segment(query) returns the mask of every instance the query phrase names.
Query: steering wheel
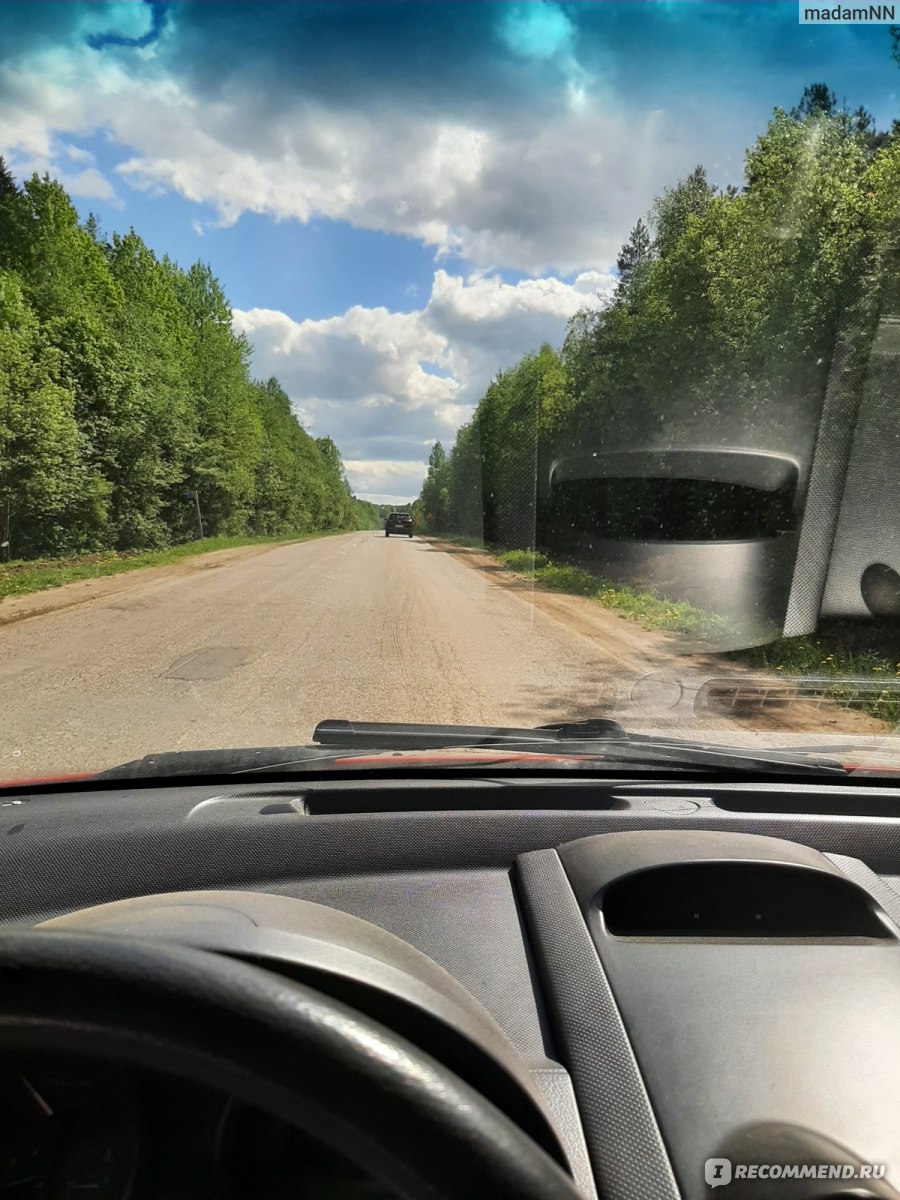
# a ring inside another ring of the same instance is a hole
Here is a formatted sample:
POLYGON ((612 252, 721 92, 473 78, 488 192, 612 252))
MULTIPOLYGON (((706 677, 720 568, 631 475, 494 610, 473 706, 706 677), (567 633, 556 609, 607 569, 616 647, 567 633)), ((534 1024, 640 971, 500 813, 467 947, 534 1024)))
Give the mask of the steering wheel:
POLYGON ((499 1109, 433 1058, 389 1030, 338 1001, 262 967, 208 951, 116 936, 44 930, 0 933, 0 1054, 61 1053, 147 1069, 223 1092, 301 1130, 339 1152, 386 1187, 416 1200, 468 1200, 480 1194, 501 1200, 578 1200, 580 1193, 566 1172, 499 1109))

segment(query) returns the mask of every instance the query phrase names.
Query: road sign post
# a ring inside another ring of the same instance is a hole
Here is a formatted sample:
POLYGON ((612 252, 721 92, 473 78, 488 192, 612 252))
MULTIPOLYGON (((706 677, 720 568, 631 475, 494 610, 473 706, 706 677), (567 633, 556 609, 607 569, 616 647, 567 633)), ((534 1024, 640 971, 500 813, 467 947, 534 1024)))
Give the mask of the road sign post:
POLYGON ((200 537, 201 541, 204 537, 204 532, 201 511, 199 501, 199 492, 195 487, 193 492, 200 537))
POLYGON ((194 502, 200 538, 203 539, 204 535, 204 531, 201 512, 199 502, 199 495, 198 491, 195 487, 194 489, 183 492, 184 499, 189 500, 193 499, 194 502))

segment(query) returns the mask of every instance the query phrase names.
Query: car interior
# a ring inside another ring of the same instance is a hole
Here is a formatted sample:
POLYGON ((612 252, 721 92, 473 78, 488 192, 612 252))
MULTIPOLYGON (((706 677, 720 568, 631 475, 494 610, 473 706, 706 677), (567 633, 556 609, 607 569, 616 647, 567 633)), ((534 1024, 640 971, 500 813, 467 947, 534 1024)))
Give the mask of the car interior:
POLYGON ((360 775, 50 784, 7 790, 0 799, 0 897, 1 1192, 4 1196, 185 1197, 639 1197, 694 1200, 721 1185, 715 1162, 782 1163, 783 1179, 732 1178, 728 1191, 737 1196, 888 1197, 900 1178, 900 789, 871 777, 823 785, 774 777, 748 783, 718 773, 634 774, 584 780, 540 771, 394 778, 375 769, 360 775))

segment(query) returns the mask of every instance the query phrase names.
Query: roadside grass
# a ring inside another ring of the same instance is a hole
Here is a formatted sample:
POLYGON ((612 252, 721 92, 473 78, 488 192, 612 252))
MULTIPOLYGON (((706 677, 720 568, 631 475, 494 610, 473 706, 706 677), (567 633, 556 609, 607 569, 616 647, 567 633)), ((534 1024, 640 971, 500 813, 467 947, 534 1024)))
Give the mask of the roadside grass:
POLYGON ((900 725, 900 660, 900 647, 896 640, 897 629, 886 631, 894 642, 894 655, 889 654, 882 629, 878 638, 871 627, 857 625, 854 630, 830 629, 827 625, 821 635, 778 639, 767 644, 729 653, 727 657, 789 677, 813 677, 827 682, 833 676, 834 682, 828 685, 823 694, 838 706, 865 712, 892 726, 900 725))
POLYGON ((900 662, 892 662, 886 657, 870 650, 849 650, 830 639, 807 636, 784 638, 740 653, 755 660, 756 665, 792 674, 808 673, 845 678, 849 676, 862 677, 871 674, 882 674, 886 679, 900 679, 900 662))
POLYGON ((646 591, 637 591, 627 586, 604 579, 576 565, 554 563, 543 553, 534 549, 514 549, 505 551, 481 539, 441 533, 438 539, 466 548, 481 549, 495 556, 503 568, 530 578, 550 589, 585 597, 648 629, 656 629, 681 635, 711 646, 734 626, 725 617, 697 608, 685 602, 665 599, 646 591))
POLYGON ((546 556, 534 550, 519 549, 503 552, 498 555, 500 561, 511 570, 524 573, 544 568, 548 565, 549 561, 546 556))
POLYGON ((647 628, 670 632, 703 644, 726 660, 784 675, 787 680, 805 678, 823 683, 819 694, 838 707, 863 712, 895 728, 900 722, 900 660, 900 647, 895 640, 893 658, 885 645, 853 645, 854 636, 849 629, 825 629, 822 636, 777 639, 766 644, 728 651, 716 651, 715 642, 725 634, 735 638, 738 628, 724 617, 681 602, 672 601, 630 587, 602 580, 580 567, 551 564, 544 555, 530 551, 511 551, 498 554, 499 561, 507 568, 529 576, 546 587, 586 597, 647 628))
POLYGON ((227 549, 256 544, 284 544, 309 540, 345 531, 334 530, 287 537, 210 537, 159 550, 131 552, 106 552, 49 560, 15 560, 0 565, 0 600, 8 596, 24 595, 59 586, 78 580, 107 576, 149 567, 165 565, 190 557, 227 549))
POLYGON ((601 578, 576 565, 552 563, 543 553, 532 550, 513 550, 498 553, 499 562, 508 569, 532 578, 538 583, 550 589, 586 597, 628 619, 642 624, 645 628, 662 630, 705 642, 712 642, 730 628, 727 618, 697 608, 685 602, 670 600, 601 578))
POLYGON ((864 623, 826 623, 817 635, 776 639, 766 644, 725 651, 715 648, 726 634, 733 644, 740 631, 734 623, 721 615, 603 579, 575 565, 554 564, 540 551, 523 549, 505 551, 477 539, 446 536, 442 539, 461 546, 477 547, 493 554, 504 568, 532 579, 548 588, 586 597, 648 629, 658 629, 688 638, 719 657, 723 663, 733 662, 793 678, 808 678, 824 684, 821 694, 835 705, 865 713, 894 727, 900 725, 900 625, 871 626, 864 623))

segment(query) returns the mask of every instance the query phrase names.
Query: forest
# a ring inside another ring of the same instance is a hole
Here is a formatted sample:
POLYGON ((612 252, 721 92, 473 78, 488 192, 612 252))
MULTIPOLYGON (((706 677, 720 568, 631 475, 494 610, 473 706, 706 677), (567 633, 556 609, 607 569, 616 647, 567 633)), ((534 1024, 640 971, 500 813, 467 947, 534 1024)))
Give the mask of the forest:
POLYGON ((230 304, 209 267, 198 262, 185 271, 166 257, 158 258, 134 231, 104 237, 93 218, 82 222, 64 189, 48 177, 34 176, 19 187, 0 157, 0 560, 167 547, 205 536, 281 537, 337 529, 377 528, 377 508, 352 497, 336 444, 328 437, 313 438, 302 428, 278 379, 254 380, 248 342, 232 330, 230 304))
POLYGON ((717 188, 701 166, 657 198, 650 212, 637 221, 619 256, 616 290, 610 300, 573 316, 560 350, 544 344, 494 378, 449 452, 437 442, 415 513, 420 528, 478 537, 507 549, 553 545, 546 532, 579 520, 618 537, 645 537, 648 526, 675 518, 691 536, 725 536, 756 518, 740 508, 742 496, 659 490, 650 498, 645 480, 631 480, 601 512, 585 513, 586 495, 569 490, 569 510, 544 487, 555 457, 601 446, 614 429, 619 444, 694 436, 751 439, 760 429, 776 444, 801 426, 797 413, 818 412, 830 380, 841 379, 849 421, 880 316, 900 313, 900 124, 881 132, 866 110, 844 111, 826 85, 813 84, 793 111, 776 109, 767 128, 745 155, 744 187, 717 188))

